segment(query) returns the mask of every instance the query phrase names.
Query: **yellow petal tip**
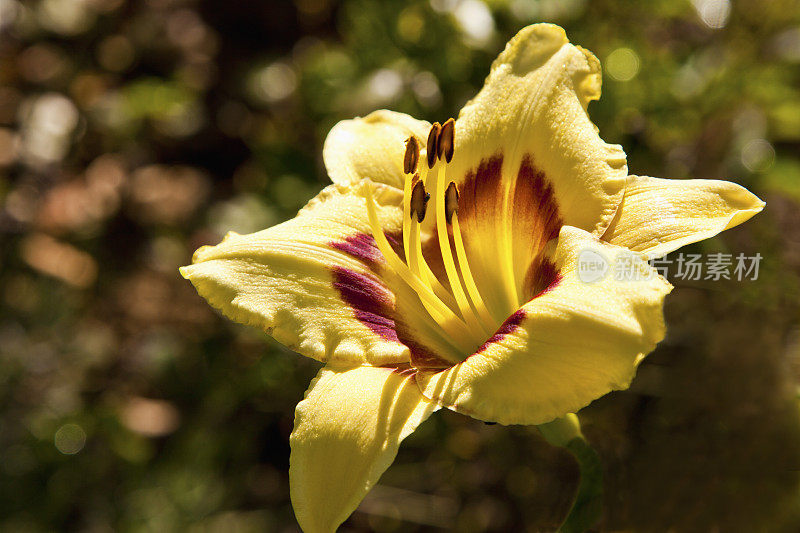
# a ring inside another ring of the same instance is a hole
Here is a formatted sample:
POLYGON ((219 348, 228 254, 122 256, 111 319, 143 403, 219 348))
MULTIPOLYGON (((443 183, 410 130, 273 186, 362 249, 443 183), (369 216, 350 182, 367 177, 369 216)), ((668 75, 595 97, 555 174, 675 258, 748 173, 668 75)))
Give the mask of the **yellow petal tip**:
POLYGON ((764 201, 744 187, 739 186, 742 193, 737 206, 738 209, 731 217, 725 229, 729 229, 743 223, 762 211, 766 205, 764 201))
POLYGON ((532 71, 552 57, 562 46, 570 43, 563 28, 553 24, 541 23, 528 26, 519 31, 508 43, 505 49, 498 57, 493 65, 492 70, 504 64, 509 64, 515 73, 522 74, 532 71))

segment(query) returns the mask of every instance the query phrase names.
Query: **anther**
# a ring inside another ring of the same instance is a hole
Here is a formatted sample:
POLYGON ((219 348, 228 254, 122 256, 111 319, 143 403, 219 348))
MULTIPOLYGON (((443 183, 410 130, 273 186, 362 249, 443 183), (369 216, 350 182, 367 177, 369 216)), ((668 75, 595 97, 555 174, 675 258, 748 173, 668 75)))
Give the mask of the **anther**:
POLYGON ((453 215, 457 213, 458 209, 458 205, 459 193, 456 185, 454 182, 450 182, 445 192, 444 199, 444 204, 446 221, 448 225, 452 224, 453 215))
POLYGON ((437 155, 440 160, 444 158, 448 164, 452 159, 454 154, 454 131, 455 125, 454 120, 450 117, 444 124, 439 135, 437 146, 437 155))
POLYGON ((439 138, 442 127, 438 122, 434 122, 430 131, 427 142, 427 157, 428 169, 432 168, 436 162, 439 138))
POLYGON ((412 190, 410 202, 410 209, 412 218, 415 214, 419 223, 420 223, 424 220, 428 202, 430 198, 430 194, 426 192, 425 187, 423 183, 418 176, 415 176, 415 183, 412 190))
POLYGON ((419 144, 416 137, 412 136, 406 140, 406 148, 404 158, 404 172, 407 174, 411 174, 415 173, 417 169, 420 152, 419 144))

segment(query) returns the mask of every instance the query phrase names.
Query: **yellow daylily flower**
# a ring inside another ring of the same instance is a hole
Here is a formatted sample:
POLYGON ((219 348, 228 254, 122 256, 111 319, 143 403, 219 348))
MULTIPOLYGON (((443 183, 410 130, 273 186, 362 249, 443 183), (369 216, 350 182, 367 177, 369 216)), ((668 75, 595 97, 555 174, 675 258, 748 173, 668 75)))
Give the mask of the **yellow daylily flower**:
POLYGON ((301 527, 308 533, 334 531, 349 515, 392 462, 401 441, 440 406, 483 420, 508 424, 542 424, 577 410, 610 391, 628 387, 638 364, 664 336, 663 299, 673 287, 642 261, 640 281, 619 281, 610 275, 585 284, 576 273, 578 255, 589 251, 611 261, 623 254, 661 255, 744 222, 765 205, 741 186, 721 181, 660 179, 629 176, 623 148, 603 142, 585 111, 589 102, 600 98, 600 64, 593 54, 570 43, 561 27, 538 23, 519 32, 495 61, 483 88, 454 121, 434 125, 386 110, 335 125, 324 144, 324 160, 333 182, 291 220, 250 235, 229 234, 219 245, 197 249, 192 264, 180 270, 204 298, 233 320, 259 327, 295 351, 326 363, 298 406, 291 441, 290 476, 292 502, 301 527))

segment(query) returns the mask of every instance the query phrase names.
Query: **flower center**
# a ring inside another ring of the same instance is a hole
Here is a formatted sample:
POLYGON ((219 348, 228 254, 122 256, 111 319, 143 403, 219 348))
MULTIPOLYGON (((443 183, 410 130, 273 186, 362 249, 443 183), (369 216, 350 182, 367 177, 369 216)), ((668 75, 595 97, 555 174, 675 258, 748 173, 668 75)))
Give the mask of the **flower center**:
POLYGON ((426 165, 417 173, 420 154, 419 142, 413 136, 407 140, 404 161, 405 180, 403 202, 403 261, 391 247, 378 219, 375 203, 370 185, 365 184, 368 215, 374 239, 389 266, 415 291, 426 311, 443 332, 448 340, 466 354, 471 353, 495 332, 500 323, 491 316, 478 289, 469 266, 458 218, 458 188, 452 180, 446 185, 446 168, 454 156, 454 122, 451 118, 442 125, 435 123, 429 133, 426 150, 426 165), (435 216, 435 225, 447 286, 434 275, 423 254, 420 227, 426 216, 435 216), (436 192, 435 213, 427 213, 427 206, 429 199, 428 188, 436 192))

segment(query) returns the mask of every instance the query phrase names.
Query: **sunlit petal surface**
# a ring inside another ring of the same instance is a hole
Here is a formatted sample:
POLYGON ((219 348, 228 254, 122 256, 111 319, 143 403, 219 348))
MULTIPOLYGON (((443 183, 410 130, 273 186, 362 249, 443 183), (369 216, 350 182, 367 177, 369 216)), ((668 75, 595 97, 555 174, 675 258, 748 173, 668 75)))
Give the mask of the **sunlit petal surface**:
POLYGON ((290 476, 292 501, 298 521, 306 533, 327 533, 333 531, 346 519, 393 461, 401 441, 414 431, 438 407, 422 397, 414 381, 413 372, 384 368, 361 367, 345 371, 324 368, 312 382, 304 400, 298 404, 291 439, 290 476))

